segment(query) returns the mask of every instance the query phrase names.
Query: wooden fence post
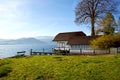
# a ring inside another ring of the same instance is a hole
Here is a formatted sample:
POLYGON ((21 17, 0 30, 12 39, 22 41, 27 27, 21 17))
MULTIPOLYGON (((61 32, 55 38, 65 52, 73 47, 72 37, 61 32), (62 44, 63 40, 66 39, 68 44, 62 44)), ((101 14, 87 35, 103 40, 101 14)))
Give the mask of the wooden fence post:
POLYGON ((80 54, 82 54, 82 49, 80 49, 80 54))
POLYGON ((95 55, 95 50, 94 48, 93 54, 95 55))
POLYGON ((44 55, 44 51, 45 51, 43 47, 43 53, 44 55))
POLYGON ((30 55, 32 55, 32 49, 30 49, 30 55))
POLYGON ((109 55, 111 52, 109 47, 109 49, 109 55))
POLYGON ((118 52, 118 46, 117 48, 117 54, 118 52))

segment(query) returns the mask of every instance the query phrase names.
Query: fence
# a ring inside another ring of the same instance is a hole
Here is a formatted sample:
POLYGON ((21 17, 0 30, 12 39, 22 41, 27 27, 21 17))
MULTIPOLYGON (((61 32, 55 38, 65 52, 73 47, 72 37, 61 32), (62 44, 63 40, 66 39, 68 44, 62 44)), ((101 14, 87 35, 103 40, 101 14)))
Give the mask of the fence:
POLYGON ((105 49, 84 49, 74 50, 70 49, 70 54, 105 54, 109 53, 107 54, 119 53, 120 51, 120 46, 119 48, 115 48, 105 49))
MULTIPOLYGON (((65 48, 67 49, 63 48, 63 50, 60 50, 58 49, 59 52, 67 54, 79 54, 77 55, 82 54, 108 54, 106 53, 110 54, 111 52, 111 54, 116 53, 120 53, 120 47, 116 48, 104 49, 78 49, 80 50, 76 49, 78 50, 73 49, 75 50, 71 49, 65 48)), ((52 49, 51 48, 52 52, 47 52, 46 49, 43 48, 41 51, 34 51, 32 48, 30 51, 30 55, 50 55, 54 54, 54 53, 56 50, 55 51, 56 47, 54 50, 52 49)))

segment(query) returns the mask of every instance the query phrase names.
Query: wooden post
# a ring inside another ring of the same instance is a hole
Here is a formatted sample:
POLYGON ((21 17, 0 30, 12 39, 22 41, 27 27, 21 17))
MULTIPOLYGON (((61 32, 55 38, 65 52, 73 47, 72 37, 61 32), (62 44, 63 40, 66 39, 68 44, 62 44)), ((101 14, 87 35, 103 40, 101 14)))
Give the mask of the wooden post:
POLYGON ((109 55, 111 53, 111 49, 109 47, 109 55))
POLYGON ((57 48, 59 48, 58 51, 60 54, 60 47, 57 48))
POLYGON ((80 49, 80 54, 82 54, 82 49, 80 49))
POLYGON ((52 52, 54 52, 54 49, 52 47, 52 52))
POLYGON ((70 47, 68 51, 69 51, 68 54, 69 52, 69 56, 70 54, 70 47))
POLYGON ((81 49, 80 48, 80 52, 79 55, 81 53, 81 49))
POLYGON ((52 48, 52 53, 54 53, 54 48, 52 48))
POLYGON ((117 54, 118 52, 118 46, 117 48, 117 54))
POLYGON ((44 47, 43 49, 43 55, 44 53, 44 47))
POLYGON ((93 54, 95 55, 95 48, 93 54))
POLYGON ((32 55, 32 49, 30 49, 30 55, 32 55))

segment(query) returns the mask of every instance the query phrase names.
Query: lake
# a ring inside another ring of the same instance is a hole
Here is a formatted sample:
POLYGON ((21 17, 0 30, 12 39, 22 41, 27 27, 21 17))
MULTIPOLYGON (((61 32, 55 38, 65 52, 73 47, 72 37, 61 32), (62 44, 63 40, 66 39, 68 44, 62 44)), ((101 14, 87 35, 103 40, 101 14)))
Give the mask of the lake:
POLYGON ((25 51, 27 52, 24 54, 29 55, 30 51, 30 49, 33 49, 33 51, 38 51, 42 52, 44 47, 44 51, 47 52, 52 52, 52 48, 56 47, 54 46, 56 45, 48 45, 44 44, 46 45, 41 44, 43 45, 39 44, 35 44, 31 45, 0 45, 0 59, 3 58, 14 56, 18 53, 16 52, 25 51))

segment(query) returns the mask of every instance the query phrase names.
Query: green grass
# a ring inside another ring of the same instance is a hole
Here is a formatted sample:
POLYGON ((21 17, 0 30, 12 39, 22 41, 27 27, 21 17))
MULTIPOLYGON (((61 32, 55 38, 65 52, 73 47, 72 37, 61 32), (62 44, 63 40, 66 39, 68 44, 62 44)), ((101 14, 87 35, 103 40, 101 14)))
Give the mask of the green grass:
POLYGON ((110 55, 92 56, 33 56, 18 58, 8 58, 0 60, 0 80, 120 80, 120 54, 116 55, 110 55))

